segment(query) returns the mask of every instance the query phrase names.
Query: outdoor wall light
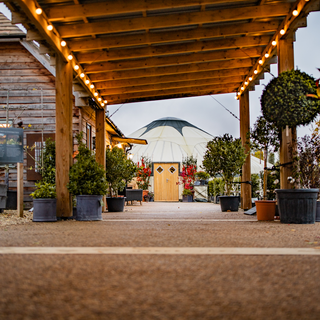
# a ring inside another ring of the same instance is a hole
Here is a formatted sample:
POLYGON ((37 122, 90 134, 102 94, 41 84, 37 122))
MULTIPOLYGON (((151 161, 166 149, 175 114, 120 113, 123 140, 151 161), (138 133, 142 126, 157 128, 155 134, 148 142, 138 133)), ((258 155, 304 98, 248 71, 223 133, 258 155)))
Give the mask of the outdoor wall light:
POLYGON ((48 25, 47 28, 47 30, 52 31, 53 30, 53 26, 52 25, 48 25))
POLYGON ((285 34, 285 30, 283 29, 281 29, 280 32, 281 35, 284 35, 285 34))
POLYGON ((65 40, 61 41, 61 46, 64 47, 66 46, 66 42, 64 41, 65 40))
POLYGON ((36 14, 41 15, 42 13, 42 9, 40 8, 38 8, 35 10, 36 14))
POLYGON ((277 45, 277 43, 274 39, 274 41, 272 41, 272 45, 275 46, 277 45))

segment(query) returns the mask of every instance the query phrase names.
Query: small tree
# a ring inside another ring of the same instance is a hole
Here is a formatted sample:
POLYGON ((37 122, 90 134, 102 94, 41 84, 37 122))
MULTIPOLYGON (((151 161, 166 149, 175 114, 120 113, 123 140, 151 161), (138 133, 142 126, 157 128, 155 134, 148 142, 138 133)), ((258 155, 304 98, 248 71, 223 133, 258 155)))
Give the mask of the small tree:
POLYGON ((225 182, 225 188, 227 195, 230 195, 232 188, 232 183, 236 175, 240 174, 240 170, 242 166, 245 162, 246 157, 245 148, 243 147, 240 139, 234 139, 231 135, 225 134, 224 136, 216 137, 207 143, 207 149, 204 158, 203 162, 203 166, 208 173, 209 173, 211 177, 215 177, 218 174, 222 176, 225 182))
POLYGON ((107 192, 107 187, 108 187, 105 176, 105 171, 102 165, 96 162, 95 156, 90 149, 88 149, 82 141, 83 134, 82 132, 76 135, 78 143, 78 153, 75 157, 76 161, 71 168, 69 174, 69 182, 67 185, 69 192, 73 195, 105 195, 107 192))
POLYGON ((118 190, 122 191, 126 185, 127 181, 131 181, 137 170, 136 166, 131 159, 127 159, 126 155, 122 149, 115 147, 112 149, 106 149, 106 178, 108 185, 109 193, 111 197, 118 195, 118 190))
POLYGON ((264 181, 263 198, 267 200, 267 176, 268 174, 267 167, 268 151, 271 146, 273 151, 277 151, 280 145, 279 131, 275 125, 269 122, 262 116, 257 119, 254 128, 250 133, 250 138, 251 146, 260 150, 263 150, 264 162, 264 181))

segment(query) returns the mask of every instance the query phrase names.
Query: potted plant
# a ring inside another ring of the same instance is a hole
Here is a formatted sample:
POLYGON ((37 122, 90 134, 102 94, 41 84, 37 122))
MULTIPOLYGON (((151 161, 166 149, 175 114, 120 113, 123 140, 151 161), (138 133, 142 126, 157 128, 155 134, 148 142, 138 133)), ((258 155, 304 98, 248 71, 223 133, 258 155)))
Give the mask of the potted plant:
POLYGON ((269 122, 262 116, 257 119, 254 128, 250 133, 250 143, 252 148, 264 151, 263 152, 264 162, 264 172, 263 177, 264 181, 263 186, 263 200, 256 200, 255 202, 257 213, 257 220, 273 220, 276 212, 276 200, 267 200, 267 186, 268 172, 267 163, 269 148, 272 147, 275 153, 278 149, 280 144, 279 137, 279 131, 275 125, 269 122))
POLYGON ((203 171, 197 171, 195 174, 196 179, 199 180, 200 184, 201 185, 205 185, 207 181, 210 177, 210 176, 207 172, 203 171))
POLYGON ((144 200, 147 202, 153 202, 154 200, 154 193, 150 191, 149 193, 144 196, 144 200))
POLYGON ((184 188, 186 189, 183 190, 182 197, 183 195, 182 202, 193 202, 193 194, 194 194, 192 190, 184 188))
POLYGON ((220 177, 216 177, 209 181, 208 186, 208 195, 212 197, 213 197, 213 202, 217 204, 219 201, 219 196, 224 194, 225 183, 223 179, 220 177))
POLYGON ((50 139, 45 140, 45 145, 43 151, 42 149, 41 162, 37 163, 42 179, 36 183, 36 189, 31 195, 33 199, 33 222, 50 222, 57 221, 56 210, 56 197, 55 174, 55 142, 50 139))
POLYGON ((145 201, 144 198, 148 193, 149 184, 152 171, 152 164, 151 160, 147 157, 142 155, 141 160, 141 166, 139 161, 137 166, 136 181, 139 188, 143 190, 143 201, 145 201))
POLYGON ((127 159, 126 155, 122 149, 115 147, 112 149, 106 149, 106 180, 108 185, 109 193, 109 197, 107 197, 107 204, 109 212, 122 212, 124 209, 125 197, 118 197, 118 192, 123 190, 125 187, 127 182, 131 180, 135 174, 138 169, 131 159, 127 159))
POLYGON ((207 143, 207 149, 204 156, 203 165, 206 171, 211 177, 222 176, 225 183, 226 196, 220 196, 219 200, 222 211, 238 211, 239 203, 239 196, 231 196, 232 186, 235 176, 240 174, 241 167, 245 162, 246 157, 245 148, 243 147, 240 139, 234 139, 230 134, 225 134, 225 135, 213 138, 212 140, 207 143))
POLYGON ((102 198, 107 192, 108 187, 105 176, 105 171, 102 165, 96 162, 95 156, 90 149, 88 149, 82 141, 83 133, 76 134, 76 138, 78 142, 78 152, 75 158, 76 161, 71 168, 69 174, 69 182, 67 185, 69 192, 76 197, 76 201, 77 213, 76 220, 81 221, 95 221, 102 220, 102 198))
MULTIPOLYGON (((320 100, 311 96, 317 94, 317 86, 314 78, 305 73, 298 70, 282 72, 279 76, 271 80, 264 90, 261 99, 261 106, 263 114, 266 120, 274 124, 281 133, 283 129, 291 128, 293 133, 292 143, 290 147, 293 161, 297 152, 296 135, 296 126, 308 124, 314 120, 320 110, 320 100)), ((315 219, 316 205, 316 201, 319 189, 314 188, 312 189, 277 189, 276 191, 280 217, 280 221, 284 223, 314 223, 315 219)), ((292 176, 287 178, 292 181, 292 187, 296 186, 293 182, 292 176)), ((294 166, 294 163, 288 164, 281 163, 280 166, 289 165, 294 166)))
POLYGON ((182 180, 178 183, 182 184, 184 189, 182 195, 183 202, 193 202, 194 191, 195 175, 195 174, 197 170, 197 160, 192 156, 187 156, 182 162, 182 170, 180 175, 182 180))

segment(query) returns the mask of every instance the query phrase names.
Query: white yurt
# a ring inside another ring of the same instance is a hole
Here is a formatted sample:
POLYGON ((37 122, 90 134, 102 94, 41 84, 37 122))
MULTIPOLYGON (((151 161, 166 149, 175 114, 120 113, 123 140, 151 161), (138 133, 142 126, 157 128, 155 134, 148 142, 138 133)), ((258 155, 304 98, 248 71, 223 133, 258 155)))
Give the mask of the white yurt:
MULTIPOLYGON (((171 117, 167 117, 156 120, 141 128, 129 135, 132 138, 147 139, 148 145, 134 145, 131 151, 133 161, 138 163, 143 155, 150 158, 153 163, 153 176, 151 179, 151 189, 155 192, 155 201, 178 201, 181 197, 182 187, 178 183, 182 160, 188 156, 192 156, 197 159, 198 170, 200 170, 208 141, 212 140, 213 136, 203 130, 184 120, 171 117)), ((251 169, 252 173, 258 173, 263 170, 263 162, 252 156, 251 165, 251 169)))

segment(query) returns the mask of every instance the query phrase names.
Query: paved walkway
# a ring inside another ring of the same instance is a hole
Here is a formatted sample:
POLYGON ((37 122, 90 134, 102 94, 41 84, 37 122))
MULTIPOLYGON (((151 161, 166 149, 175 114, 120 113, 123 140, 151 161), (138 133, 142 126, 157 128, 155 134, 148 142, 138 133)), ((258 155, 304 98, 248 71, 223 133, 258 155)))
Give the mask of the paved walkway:
POLYGON ((219 206, 209 203, 145 203, 126 206, 125 212, 116 214, 104 213, 102 222, 63 221, 54 223, 28 223, 21 225, 0 227, 0 283, 1 287, 0 304, 0 319, 184 319, 319 319, 320 311, 319 297, 320 291, 320 222, 313 225, 286 225, 279 222, 257 222, 255 216, 247 216, 242 213, 221 213, 219 206))

